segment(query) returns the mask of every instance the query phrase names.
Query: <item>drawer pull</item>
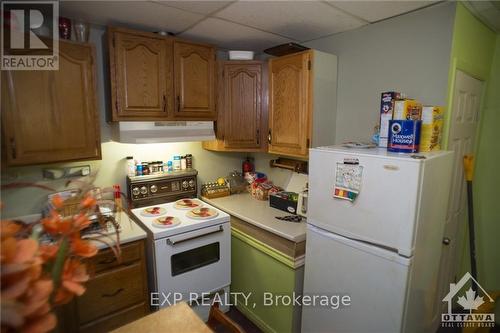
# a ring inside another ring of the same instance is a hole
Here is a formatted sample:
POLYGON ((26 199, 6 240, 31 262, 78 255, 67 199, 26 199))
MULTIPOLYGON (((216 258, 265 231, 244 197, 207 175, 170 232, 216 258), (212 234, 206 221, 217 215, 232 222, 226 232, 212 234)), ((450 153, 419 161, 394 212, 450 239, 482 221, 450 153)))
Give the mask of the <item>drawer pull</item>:
POLYGON ((114 292, 110 294, 105 294, 107 293, 100 295, 103 297, 113 297, 117 295, 123 291, 124 291, 124 288, 120 288, 118 289, 114 292))
POLYGON ((106 259, 98 262, 98 264, 110 264, 116 261, 117 259, 116 257, 113 257, 106 259))

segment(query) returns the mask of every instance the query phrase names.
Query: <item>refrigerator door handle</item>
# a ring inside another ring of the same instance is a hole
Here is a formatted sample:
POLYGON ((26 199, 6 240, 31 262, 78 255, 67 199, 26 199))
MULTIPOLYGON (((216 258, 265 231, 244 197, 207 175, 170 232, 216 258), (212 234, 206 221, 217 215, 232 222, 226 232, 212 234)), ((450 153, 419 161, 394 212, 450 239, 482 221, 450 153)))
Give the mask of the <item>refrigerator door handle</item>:
POLYGON ((320 228, 310 224, 307 224, 308 232, 313 232, 322 236, 345 244, 370 253, 393 260, 397 261, 406 265, 409 265, 409 258, 398 254, 397 250, 392 248, 379 245, 375 244, 362 240, 350 238, 333 233, 320 228))

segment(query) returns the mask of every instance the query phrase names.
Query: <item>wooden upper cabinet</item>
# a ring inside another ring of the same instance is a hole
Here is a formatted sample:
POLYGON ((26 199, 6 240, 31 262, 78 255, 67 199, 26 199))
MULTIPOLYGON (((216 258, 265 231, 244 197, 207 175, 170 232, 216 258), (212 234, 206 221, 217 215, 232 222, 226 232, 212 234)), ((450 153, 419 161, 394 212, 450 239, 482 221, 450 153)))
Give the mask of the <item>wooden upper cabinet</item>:
POLYGON ((226 148, 260 148, 262 107, 261 101, 262 89, 262 64, 226 64, 224 68, 223 76, 224 84, 224 144, 226 148))
POLYGON ((175 105, 174 118, 181 119, 206 120, 215 120, 216 115, 215 106, 215 49, 209 46, 176 40, 174 43, 174 77, 175 105))
POLYGON ((285 56, 269 60, 269 87, 270 91, 269 98, 269 130, 268 134, 269 152, 271 153, 303 157, 307 156, 310 141, 309 122, 309 113, 311 112, 310 83, 310 75, 309 64, 311 60, 310 51, 285 56))
POLYGON ((313 50, 308 50, 303 52, 293 54, 269 60, 269 129, 268 136, 270 153, 307 158, 309 148, 334 144, 337 86, 337 59, 335 55, 313 50))
POLYGON ((2 71, 2 123, 4 154, 8 165, 24 165, 87 159, 99 159, 101 155, 100 128, 96 105, 95 68, 95 51, 92 45, 61 41, 59 45, 59 71, 2 71))
POLYGON ((173 112, 173 99, 172 50, 173 44, 171 40, 160 37, 156 37, 152 34, 123 32, 110 29, 110 55, 111 81, 113 104, 112 120, 150 120, 166 118, 173 112))
POLYGON ((249 152, 256 151, 266 151, 267 147, 266 137, 267 133, 267 78, 263 79, 267 72, 267 67, 262 61, 223 61, 218 63, 217 88, 217 121, 216 132, 217 140, 203 143, 203 147, 208 150, 249 152))

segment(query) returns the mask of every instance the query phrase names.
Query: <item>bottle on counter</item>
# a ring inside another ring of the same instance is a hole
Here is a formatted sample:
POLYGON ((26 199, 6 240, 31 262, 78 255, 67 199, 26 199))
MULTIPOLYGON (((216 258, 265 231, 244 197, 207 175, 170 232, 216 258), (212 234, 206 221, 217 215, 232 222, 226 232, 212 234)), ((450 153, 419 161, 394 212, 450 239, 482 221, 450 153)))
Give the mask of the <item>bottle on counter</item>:
POLYGON ((181 170, 185 170, 187 167, 187 161, 185 156, 182 156, 180 162, 181 160, 181 170))
POLYGON ((178 171, 181 170, 181 157, 177 155, 175 157, 174 155, 173 162, 173 169, 174 171, 178 171))
POLYGON ((173 163, 171 160, 167 162, 167 170, 168 172, 172 172, 173 170, 173 163))
POLYGON ((126 171, 127 175, 131 177, 136 175, 136 169, 135 162, 132 156, 127 156, 126 159, 126 171))
POLYGON ((150 173, 150 169, 149 164, 148 162, 144 162, 142 163, 143 175, 149 175, 150 173))
POLYGON ((187 154, 186 157, 186 165, 187 169, 192 169, 193 167, 193 163, 192 156, 191 154, 187 154))
POLYGON ((254 170, 254 166, 249 157, 247 157, 245 161, 242 164, 242 175, 245 177, 247 173, 253 172, 254 170))
POLYGON ((141 163, 138 163, 136 166, 136 175, 138 176, 142 176, 143 174, 143 167, 141 163))

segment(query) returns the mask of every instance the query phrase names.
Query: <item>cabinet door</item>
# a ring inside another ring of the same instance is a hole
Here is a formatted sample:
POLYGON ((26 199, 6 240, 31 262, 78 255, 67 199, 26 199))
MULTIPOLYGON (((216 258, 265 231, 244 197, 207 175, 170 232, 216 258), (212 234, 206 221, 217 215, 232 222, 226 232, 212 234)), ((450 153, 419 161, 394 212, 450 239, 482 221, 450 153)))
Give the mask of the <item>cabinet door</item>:
POLYGON ((174 41, 174 69, 175 81, 174 86, 176 99, 174 117, 180 119, 184 119, 215 120, 216 115, 215 108, 214 88, 215 82, 215 51, 212 47, 184 42, 178 41, 174 41))
POLYGON ((172 91, 172 41, 164 38, 158 38, 123 32, 113 32, 111 51, 114 54, 110 56, 112 72, 112 90, 114 102, 113 109, 113 120, 150 120, 166 118, 173 108, 172 91))
POLYGON ((94 61, 94 50, 90 45, 78 44, 67 42, 60 42, 59 71, 20 71, 2 72, 2 121, 7 161, 8 165, 21 165, 85 159, 93 159, 100 158, 100 151, 99 121, 96 109, 96 99, 94 61))
POLYGON ((223 77, 224 83, 224 105, 223 109, 224 117, 224 144, 225 148, 260 148, 262 106, 261 102, 262 94, 262 64, 226 64, 224 67, 223 77))
POLYGON ((310 73, 309 66, 311 58, 310 51, 299 53, 272 59, 269 62, 270 79, 269 84, 270 93, 269 98, 269 152, 279 154, 303 157, 307 157, 308 153, 311 106, 310 88, 310 73))

